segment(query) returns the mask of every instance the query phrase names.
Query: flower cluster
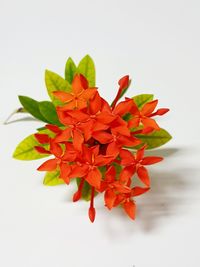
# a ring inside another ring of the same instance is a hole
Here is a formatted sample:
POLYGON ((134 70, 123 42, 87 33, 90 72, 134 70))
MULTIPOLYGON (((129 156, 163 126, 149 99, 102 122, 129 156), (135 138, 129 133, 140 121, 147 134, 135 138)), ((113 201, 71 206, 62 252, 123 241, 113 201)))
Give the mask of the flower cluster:
POLYGON ((35 137, 39 143, 35 148, 39 153, 52 155, 53 157, 42 164, 38 169, 40 171, 52 171, 59 170, 60 178, 68 185, 72 179, 77 178, 78 182, 78 188, 73 197, 73 201, 78 201, 82 196, 82 191, 85 184, 90 188, 90 204, 88 214, 92 223, 95 219, 95 215, 94 198, 96 194, 103 193, 104 197, 105 205, 109 210, 120 205, 131 219, 135 219, 135 206, 134 197, 138 196, 147 192, 150 188, 150 180, 146 166, 162 161, 162 157, 144 156, 144 153, 147 146, 138 136, 140 134, 147 135, 160 130, 159 126, 154 119, 155 116, 159 116, 168 112, 168 108, 162 108, 155 111, 158 101, 157 99, 146 103, 139 108, 132 98, 126 98, 121 103, 119 100, 130 84, 129 76, 125 76, 119 80, 119 89, 116 97, 111 105, 104 99, 100 95, 96 87, 90 87, 86 78, 80 74, 76 74, 72 81, 72 88, 71 92, 57 91, 53 92, 54 97, 61 102, 56 108, 57 115, 62 126, 48 124, 45 126, 53 135, 46 133, 36 133, 35 137), (134 185, 135 174, 144 186, 138 186, 134 185))

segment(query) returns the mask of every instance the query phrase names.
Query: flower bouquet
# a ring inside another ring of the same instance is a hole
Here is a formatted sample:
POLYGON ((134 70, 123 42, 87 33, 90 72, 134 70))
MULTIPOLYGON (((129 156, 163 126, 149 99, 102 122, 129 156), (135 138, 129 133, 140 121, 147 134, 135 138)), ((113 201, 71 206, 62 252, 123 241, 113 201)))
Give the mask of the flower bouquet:
POLYGON ((110 210, 116 207, 121 206, 130 218, 134 220, 136 211, 135 197, 144 194, 149 190, 151 185, 147 167, 152 164, 160 162, 163 158, 158 156, 145 156, 145 151, 163 145, 171 139, 170 134, 159 126, 155 120, 156 116, 161 116, 168 112, 169 108, 157 108, 158 100, 153 100, 153 94, 143 94, 132 97, 126 97, 120 102, 130 86, 131 82, 127 74, 118 81, 118 90, 111 105, 102 97, 95 83, 95 69, 93 60, 87 54, 77 66, 71 58, 67 59, 64 78, 53 72, 46 70, 45 75, 45 81, 48 93, 51 101, 38 101, 26 96, 18 96, 23 107, 20 111, 27 112, 45 124, 34 133, 25 138, 17 147, 13 155, 18 160, 33 160, 50 157, 38 167, 38 171, 45 171, 44 184, 49 185, 67 184, 76 179, 77 189, 73 196, 73 202, 83 199, 90 202, 88 214, 92 223, 95 219, 94 197, 102 193, 105 207, 110 210), (139 180, 141 185, 137 186, 139 180))

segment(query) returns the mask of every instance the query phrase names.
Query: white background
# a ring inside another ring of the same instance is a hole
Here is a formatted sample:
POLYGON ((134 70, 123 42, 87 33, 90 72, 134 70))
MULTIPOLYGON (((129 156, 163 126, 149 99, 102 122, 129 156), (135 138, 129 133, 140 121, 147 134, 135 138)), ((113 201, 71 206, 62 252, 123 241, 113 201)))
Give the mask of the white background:
POLYGON ((140 1, 131 0, 71 1, 65 0, 49 1, 45 0, 26 1, 20 0, 16 1, 0 0, 0 117, 1 123, 15 107, 19 107, 17 95, 27 95, 40 100, 47 99, 44 82, 44 70, 47 68, 62 75, 67 57, 72 56, 77 63, 88 52, 95 60, 97 72, 97 84, 102 95, 111 101, 116 93, 118 78, 129 73, 133 81, 128 96, 143 93, 153 93, 160 101, 160 107, 169 107, 171 112, 159 119, 160 125, 168 129, 173 136, 173 140, 162 149, 152 152, 156 155, 165 156, 165 161, 150 168, 152 183, 152 191, 137 199, 138 210, 136 222, 128 219, 120 209, 110 212, 105 209, 100 198, 96 200, 97 214, 95 223, 91 224, 87 216, 88 202, 71 203, 74 186, 46 187, 42 185, 42 174, 35 170, 42 161, 24 162, 14 160, 11 156, 16 145, 26 136, 32 133, 41 124, 33 121, 23 121, 6 125, 0 125, 0 162, 1 166, 0 189, 0 266, 5 267, 83 267, 111 267, 178 267, 193 267, 200 266, 199 249, 200 227, 200 192, 199 141, 200 57, 200 2, 196 0, 140 1))

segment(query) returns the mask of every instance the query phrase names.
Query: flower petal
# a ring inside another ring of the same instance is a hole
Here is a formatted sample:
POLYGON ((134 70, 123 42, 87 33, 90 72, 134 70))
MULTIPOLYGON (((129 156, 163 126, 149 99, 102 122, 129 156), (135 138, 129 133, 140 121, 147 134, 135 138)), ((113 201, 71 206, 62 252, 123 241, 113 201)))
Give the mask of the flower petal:
POLYGON ((170 110, 167 108, 162 108, 158 109, 154 114, 153 112, 152 116, 158 115, 161 116, 168 112, 170 110))
POLYGON ((46 127, 44 128, 46 128, 53 132, 57 134, 61 132, 62 131, 59 127, 55 125, 48 124, 44 126, 46 127))
POLYGON ((50 152, 56 156, 57 157, 61 157, 61 156, 63 153, 62 149, 58 143, 51 141, 50 146, 50 152))
POLYGON ((151 127, 152 128, 156 130, 160 130, 160 127, 159 126, 154 119, 150 118, 142 118, 141 121, 145 128, 151 127))
POLYGON ((124 168, 123 169, 120 174, 120 182, 126 184, 127 184, 132 177, 136 171, 136 166, 128 166, 124 168))
POLYGON ((68 141, 71 136, 71 130, 72 129, 68 128, 64 130, 58 135, 56 136, 58 137, 55 137, 54 141, 59 143, 60 142, 64 142, 68 141))
POLYGON ((63 102, 63 103, 72 101, 74 97, 73 96, 72 94, 61 91, 54 91, 53 94, 54 96, 62 102, 63 102))
POLYGON ((126 125, 123 125, 115 127, 112 129, 113 134, 114 133, 119 133, 120 135, 129 136, 130 136, 130 131, 126 125))
POLYGON ((107 155, 110 155, 114 157, 117 157, 119 153, 119 148, 117 144, 115 143, 117 142, 110 142, 112 143, 108 144, 106 152, 107 155))
POLYGON ((50 142, 50 137, 46 134, 41 134, 37 133, 33 135, 35 136, 35 137, 40 144, 46 144, 50 142))
POLYGON ((100 111, 102 105, 102 101, 100 96, 98 92, 96 91, 95 95, 94 96, 90 101, 89 104, 89 108, 90 114, 94 115, 99 111, 100 111))
POLYGON ((96 120, 96 122, 94 119, 93 123, 93 127, 92 128, 93 132, 97 131, 101 131, 106 130, 109 128, 109 125, 104 124, 99 122, 99 121, 96 120))
POLYGON ((139 126, 140 122, 140 118, 138 117, 134 117, 128 121, 128 127, 131 128, 135 128, 139 126))
POLYGON ((84 76, 80 74, 76 74, 74 77, 74 78, 72 82, 72 89, 73 93, 77 96, 78 95, 85 89, 88 87, 87 82, 87 81, 84 76))
POLYGON ((148 187, 150 186, 150 180, 147 169, 144 167, 142 166, 138 168, 137 173, 138 176, 143 183, 148 187))
POLYGON ((79 151, 82 151, 82 145, 84 141, 84 138, 81 132, 77 130, 74 130, 73 133, 73 144, 75 149, 79 151))
POLYGON ((85 139, 85 141, 88 141, 92 136, 92 130, 94 122, 93 120, 89 120, 86 122, 81 123, 81 126, 80 124, 79 129, 83 132, 85 139))
POLYGON ((69 176, 71 178, 80 178, 85 176, 88 172, 88 166, 86 165, 80 165, 82 166, 75 165, 74 167, 73 165, 71 172, 69 176))
POLYGON ((141 112, 142 115, 147 116, 151 114, 154 110, 156 107, 158 103, 158 100, 155 100, 151 101, 147 103, 142 107, 141 112))
POLYGON ((163 160, 163 158, 162 157, 148 156, 149 157, 144 157, 141 162, 142 165, 149 165, 157 163, 163 160))
POLYGON ((127 165, 131 165, 129 164, 135 163, 135 158, 133 154, 128 150, 124 149, 122 149, 120 150, 121 164, 125 166, 127 165))
POLYGON ((115 180, 116 174, 116 170, 114 166, 110 166, 106 172, 105 175, 105 181, 109 183, 116 181, 115 180))
POLYGON ((114 158, 115 157, 111 156, 98 155, 95 159, 95 165, 98 166, 104 166, 111 163, 114 159, 114 158))
POLYGON ((36 146, 34 147, 36 151, 42 154, 51 154, 51 152, 47 150, 43 147, 39 146, 36 146))
POLYGON ((103 112, 103 111, 97 115, 97 120, 102 123, 104 124, 108 124, 112 122, 112 121, 116 119, 116 115, 115 117, 113 114, 106 111, 103 112))
POLYGON ((122 147, 122 145, 124 146, 133 147, 138 145, 141 144, 141 140, 138 139, 134 137, 132 137, 122 136, 124 135, 120 136, 117 138, 118 142, 122 147))
POLYGON ((56 169, 57 167, 57 159, 50 159, 46 161, 36 169, 39 171, 52 171, 56 169))
POLYGON ((113 139, 113 136, 111 134, 104 131, 95 131, 97 132, 93 132, 92 137, 93 135, 93 138, 100 142, 102 144, 110 143, 113 139))
POLYGON ((137 149, 136 155, 136 159, 137 161, 141 161, 143 159, 146 147, 148 146, 145 145, 143 146, 138 150, 137 149))
POLYGON ((148 187, 145 188, 136 186, 137 187, 133 187, 131 191, 131 196, 133 197, 141 195, 148 191, 149 191, 150 188, 148 187))
POLYGON ((126 201, 123 205, 123 207, 125 211, 130 218, 134 220, 135 218, 136 206, 134 202, 130 200, 131 201, 126 201))
POLYGON ((66 112, 68 111, 64 111, 61 109, 65 107, 57 107, 57 111, 58 117, 59 119, 62 124, 67 125, 72 124, 73 120, 71 116, 68 116, 70 115, 66 112))
POLYGON ((64 183, 69 184, 70 180, 69 175, 71 172, 71 168, 69 164, 65 163, 61 163, 60 166, 60 178, 61 178, 66 182, 64 183))
POLYGON ((78 110, 71 110, 67 112, 70 116, 74 118, 80 122, 83 122, 89 119, 89 115, 82 111, 78 110))
POLYGON ((82 153, 84 156, 84 161, 88 163, 92 164, 92 152, 90 148, 85 145, 83 145, 82 152, 82 153))
POLYGON ((98 189, 99 188, 100 188, 101 181, 102 175, 98 168, 93 168, 95 169, 90 170, 87 175, 86 178, 87 182, 92 186, 98 189))
POLYGON ((114 205, 116 199, 116 195, 112 189, 107 189, 105 192, 104 197, 105 205, 108 209, 112 209, 114 205))
POLYGON ((73 99, 69 102, 65 103, 65 105, 60 107, 58 107, 60 111, 64 111, 73 110, 76 106, 77 108, 77 100, 73 99))
POLYGON ((81 99, 82 98, 86 100, 90 100, 89 99, 93 98, 97 91, 95 87, 95 89, 91 88, 87 89, 85 89, 81 95, 81 99))
POLYGON ((125 115, 126 113, 130 113, 128 112, 132 109, 133 105, 133 101, 132 99, 128 99, 126 100, 121 102, 117 105, 113 111, 114 114, 121 116, 125 115))
POLYGON ((76 100, 75 108, 79 109, 83 109, 87 107, 87 101, 85 99, 81 98, 80 98, 76 100))

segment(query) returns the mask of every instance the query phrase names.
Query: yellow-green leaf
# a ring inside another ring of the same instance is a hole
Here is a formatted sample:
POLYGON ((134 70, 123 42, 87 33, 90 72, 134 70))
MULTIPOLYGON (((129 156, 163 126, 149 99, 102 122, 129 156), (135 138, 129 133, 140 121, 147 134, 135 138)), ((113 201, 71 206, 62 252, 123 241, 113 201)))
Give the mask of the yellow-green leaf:
POLYGON ((46 172, 45 176, 44 177, 43 184, 49 186, 54 186, 62 184, 66 184, 65 183, 60 177, 59 179, 60 172, 57 170, 50 172, 46 172))
POLYGON ((136 137, 140 139, 143 143, 141 144, 147 144, 147 149, 151 149, 159 147, 167 143, 172 137, 167 131, 161 128, 161 129, 152 133, 144 135, 142 134, 137 134, 136 137))
POLYGON ((77 69, 75 64, 71 57, 69 57, 66 63, 65 68, 65 80, 66 80, 71 84, 77 69))
POLYGON ((45 82, 47 89, 49 95, 54 105, 59 105, 62 103, 57 99, 55 98, 52 92, 55 91, 61 91, 70 92, 71 90, 71 86, 68 81, 64 79, 60 76, 52 71, 46 70, 45 73, 45 82))
POLYGON ((94 63, 92 59, 89 55, 86 55, 80 62, 77 68, 77 73, 80 73, 85 76, 89 83, 90 88, 95 86, 95 67, 94 63))
MULTIPOLYGON (((48 154, 42 154, 37 152, 34 147, 39 145, 41 146, 36 139, 33 134, 27 137, 19 143, 14 152, 13 155, 14 158, 20 160, 34 160, 42 158, 47 157, 50 155, 48 154)), ((49 146, 47 145, 42 145, 46 148, 49 146)))
POLYGON ((141 95, 137 95, 133 97, 134 100, 139 109, 141 109, 144 105, 145 104, 153 100, 154 95, 152 94, 139 94, 141 95))

